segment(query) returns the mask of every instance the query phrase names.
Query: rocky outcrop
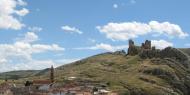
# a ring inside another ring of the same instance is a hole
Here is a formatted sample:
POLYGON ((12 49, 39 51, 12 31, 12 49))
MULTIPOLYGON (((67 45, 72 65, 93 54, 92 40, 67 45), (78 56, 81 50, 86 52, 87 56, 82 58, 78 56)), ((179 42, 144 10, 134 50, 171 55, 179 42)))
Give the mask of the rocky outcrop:
POLYGON ((143 43, 142 43, 141 47, 137 46, 135 46, 134 41, 130 40, 129 41, 129 45, 128 52, 127 54, 132 56, 137 55, 138 55, 142 58, 144 59, 149 58, 171 58, 179 62, 184 65, 184 66, 188 68, 189 66, 190 68, 190 60, 188 55, 184 53, 180 50, 175 48, 169 47, 166 48, 162 50, 158 49, 154 48, 156 47, 151 47, 151 41, 147 40, 143 43))
POLYGON ((163 58, 172 58, 177 60, 181 62, 187 60, 188 60, 188 58, 184 53, 179 50, 175 48, 169 47, 166 48, 161 51, 160 52, 160 57, 163 58))
POLYGON ((126 54, 125 50, 119 50, 121 51, 116 51, 112 54, 121 55, 126 55, 126 54))
POLYGON ((187 55, 185 54, 181 51, 175 48, 169 47, 166 48, 162 50, 156 49, 151 48, 153 49, 148 49, 142 50, 139 54, 140 57, 144 59, 149 58, 162 58, 162 59, 166 58, 170 58, 175 60, 179 62, 185 66, 183 67, 188 67, 186 68, 190 67, 190 62, 187 55))
POLYGON ((189 68, 190 66, 190 61, 187 55, 181 51, 175 48, 169 47, 166 48, 161 51, 160 52, 160 58, 171 58, 181 63, 181 65, 182 63, 184 67, 189 68))

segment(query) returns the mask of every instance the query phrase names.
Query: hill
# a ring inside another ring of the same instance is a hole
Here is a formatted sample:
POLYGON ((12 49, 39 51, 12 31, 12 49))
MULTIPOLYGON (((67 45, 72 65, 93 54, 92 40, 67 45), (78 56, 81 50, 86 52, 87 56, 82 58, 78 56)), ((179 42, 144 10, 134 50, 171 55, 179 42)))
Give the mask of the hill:
POLYGON ((134 45, 134 42, 129 42, 129 47, 127 55, 124 51, 119 51, 112 53, 106 53, 97 55, 66 65, 56 68, 56 77, 59 81, 63 80, 68 77, 72 77, 73 76, 84 80, 88 80, 99 81, 108 84, 109 88, 115 91, 117 91, 124 95, 189 95, 190 93, 189 88, 190 90, 190 65, 189 54, 188 49, 182 49, 184 50, 168 47, 162 50, 156 49, 150 45, 151 43, 150 41, 146 41, 141 47, 134 45))
POLYGON ((185 95, 189 95, 190 79, 190 71, 180 63, 175 61, 174 59, 168 58, 160 59, 162 58, 142 59, 138 55, 134 56, 129 56, 111 53, 104 53, 106 54, 102 54, 91 57, 88 58, 68 65, 62 66, 56 69, 56 78, 59 80, 63 80, 68 77, 74 76, 79 78, 83 78, 85 80, 89 80, 100 81, 103 83, 108 83, 110 88, 110 89, 121 92, 130 94, 131 95, 185 95))
POLYGON ((14 71, 8 72, 0 73, 0 78, 1 80, 5 80, 6 78, 9 79, 15 79, 16 80, 22 78, 26 78, 34 75, 39 72, 41 71, 39 70, 21 70, 19 71, 14 71))
POLYGON ((180 48, 180 50, 181 50, 189 56, 190 56, 190 48, 180 48))
MULTIPOLYGON (((146 47, 146 43, 144 47, 137 47, 132 44, 132 46, 129 46, 128 53, 125 53, 125 51, 108 52, 106 53, 95 55, 73 63, 61 66, 55 69, 55 77, 57 82, 63 82, 69 77, 75 77, 78 79, 83 80, 98 81, 107 85, 111 90, 116 91, 120 93, 120 95, 190 95, 190 66, 189 53, 189 49, 178 49, 170 47, 161 50, 153 48, 150 48, 150 46, 146 47)), ((28 79, 38 79, 42 78, 43 79, 49 77, 49 69, 44 70, 29 74, 28 79)))

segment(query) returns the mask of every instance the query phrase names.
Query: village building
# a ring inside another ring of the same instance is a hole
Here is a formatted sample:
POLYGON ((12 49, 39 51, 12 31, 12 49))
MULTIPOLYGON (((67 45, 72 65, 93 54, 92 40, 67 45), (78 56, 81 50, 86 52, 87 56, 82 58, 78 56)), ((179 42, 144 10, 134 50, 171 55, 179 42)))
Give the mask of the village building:
POLYGON ((6 81, 4 83, 0 84, 0 95, 13 95, 12 91, 11 90, 12 85, 10 84, 6 81))
POLYGON ((50 74, 49 79, 44 80, 40 80, 26 81, 25 85, 21 86, 17 86, 7 82, 4 82, 4 83, 0 85, 0 95, 118 95, 107 89, 106 90, 106 86, 97 81, 80 80, 79 78, 73 76, 69 77, 68 77, 66 82, 62 84, 60 83, 56 83, 55 81, 54 74, 55 74, 53 66, 50 66, 52 67, 48 70, 50 71, 49 76, 50 74), (96 88, 97 88, 97 90, 93 90, 96 88))

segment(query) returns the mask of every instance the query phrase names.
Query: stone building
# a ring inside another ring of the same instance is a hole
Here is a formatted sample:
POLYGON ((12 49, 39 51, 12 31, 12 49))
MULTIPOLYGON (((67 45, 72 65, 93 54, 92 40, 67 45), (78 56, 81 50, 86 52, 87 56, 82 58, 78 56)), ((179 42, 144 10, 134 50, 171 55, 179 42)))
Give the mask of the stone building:
POLYGON ((143 43, 142 44, 141 46, 137 46, 135 45, 133 40, 129 40, 129 46, 127 55, 129 55, 133 56, 141 53, 145 51, 149 51, 148 52, 153 50, 157 50, 156 49, 155 47, 151 47, 151 41, 147 40, 143 43))
POLYGON ((138 47, 134 45, 134 41, 133 40, 129 40, 129 46, 127 55, 132 55, 133 56, 138 54, 139 52, 139 48, 138 47))

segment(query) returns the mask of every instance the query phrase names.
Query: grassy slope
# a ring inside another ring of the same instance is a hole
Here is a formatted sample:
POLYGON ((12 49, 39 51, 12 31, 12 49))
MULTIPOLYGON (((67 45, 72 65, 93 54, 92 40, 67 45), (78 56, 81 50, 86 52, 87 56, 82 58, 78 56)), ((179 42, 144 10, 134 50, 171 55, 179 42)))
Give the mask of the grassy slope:
POLYGON ((169 80, 173 78, 173 76, 178 78, 185 77, 181 75, 186 75, 187 71, 182 67, 181 69, 179 66, 181 64, 171 65, 174 67, 172 67, 167 63, 172 63, 162 59, 157 59, 156 63, 153 62, 153 58, 152 60, 148 59, 144 60, 140 59, 139 56, 129 56, 110 54, 100 54, 71 64, 57 68, 56 71, 56 77, 58 81, 64 80, 64 79, 68 77, 73 76, 85 79, 100 81, 104 83, 109 83, 110 85, 110 89, 117 91, 134 94, 135 95, 138 93, 143 93, 147 95, 163 95, 167 94, 169 95, 173 95, 181 93, 181 92, 174 89, 169 80), (162 73, 160 74, 158 73, 152 74, 156 71, 155 70, 162 73), (151 73, 143 73, 147 71, 151 73))

